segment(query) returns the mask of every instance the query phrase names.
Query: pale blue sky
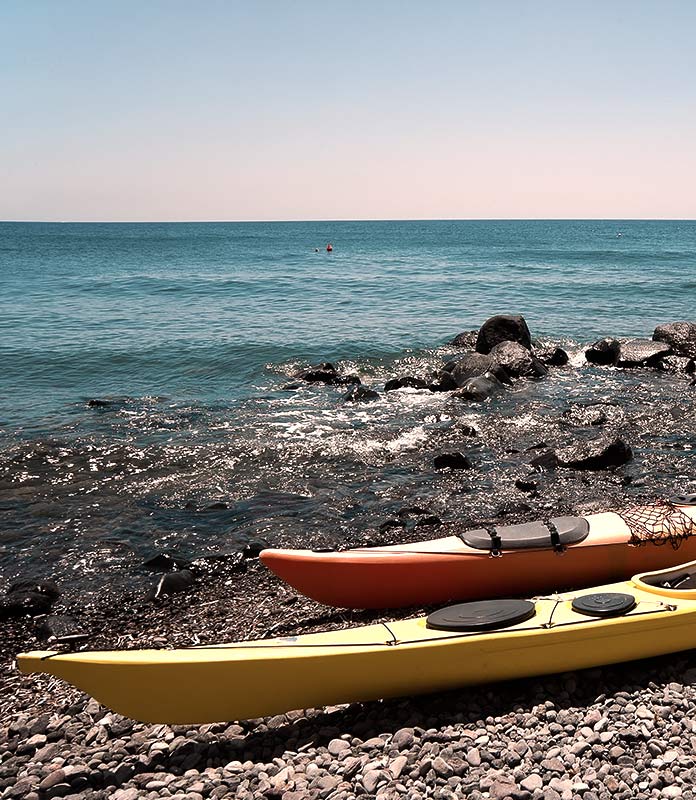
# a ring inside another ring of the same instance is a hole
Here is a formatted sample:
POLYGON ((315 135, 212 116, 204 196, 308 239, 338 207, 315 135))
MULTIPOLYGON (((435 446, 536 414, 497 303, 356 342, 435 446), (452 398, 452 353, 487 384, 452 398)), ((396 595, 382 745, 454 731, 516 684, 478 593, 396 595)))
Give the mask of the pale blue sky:
POLYGON ((576 217, 696 217, 696 2, 464 2, 359 2, 269 2, 77 1, 4 0, 0 5, 0 181, 0 219, 66 220, 576 217))

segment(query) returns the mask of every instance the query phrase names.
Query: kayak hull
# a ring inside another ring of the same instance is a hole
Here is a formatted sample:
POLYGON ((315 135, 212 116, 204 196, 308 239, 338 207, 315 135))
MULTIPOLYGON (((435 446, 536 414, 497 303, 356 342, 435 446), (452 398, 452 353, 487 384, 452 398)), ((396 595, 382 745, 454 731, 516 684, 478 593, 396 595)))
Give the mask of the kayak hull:
POLYGON ((339 552, 317 552, 306 550, 266 549, 259 554, 262 562, 284 581, 301 593, 325 605, 347 608, 391 608, 417 606, 508 596, 515 596, 592 585, 625 578, 650 569, 662 569, 696 558, 696 537, 688 537, 677 550, 667 544, 630 544, 630 530, 617 514, 605 513, 585 517, 590 524, 590 533, 586 541, 568 547, 560 553, 549 548, 504 551, 500 557, 492 557, 486 552, 467 547, 458 537, 389 547, 355 549, 339 552))
POLYGON ((63 654, 36 652, 18 655, 18 665, 24 673, 45 672, 63 678, 117 712, 145 722, 175 724, 200 724, 258 717, 296 709, 453 689, 463 686, 597 666, 696 648, 696 591, 671 592, 644 586, 639 577, 591 591, 631 593, 637 604, 624 616, 606 619, 591 618, 572 609, 572 600, 588 591, 535 599, 535 616, 509 628, 481 633, 454 633, 429 629, 424 618, 293 637, 178 650, 109 651, 63 654))

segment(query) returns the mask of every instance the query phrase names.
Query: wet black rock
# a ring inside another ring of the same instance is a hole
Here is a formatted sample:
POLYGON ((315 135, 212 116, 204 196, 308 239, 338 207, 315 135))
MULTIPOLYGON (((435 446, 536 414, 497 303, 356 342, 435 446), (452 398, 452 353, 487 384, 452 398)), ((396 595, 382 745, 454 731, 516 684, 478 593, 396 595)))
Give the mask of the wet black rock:
POLYGON ((384 391, 387 392, 404 388, 425 389, 429 387, 425 380, 411 376, 404 376, 397 378, 391 379, 386 382, 384 387, 384 391))
POLYGON ((114 407, 117 405, 115 401, 111 400, 102 399, 96 398, 92 398, 87 401, 87 406, 91 408, 109 409, 114 407))
POLYGON ((534 494, 538 493, 538 489, 539 485, 537 481, 527 476, 516 478, 515 483, 515 487, 524 493, 534 494))
POLYGON ((439 455, 434 458, 434 467, 437 469, 468 469, 473 467, 473 464, 467 456, 459 452, 452 452, 450 453, 444 453, 439 455))
POLYGON ((621 345, 618 340, 611 338, 605 338, 595 342, 586 349, 585 354, 586 360, 590 363, 597 365, 615 365, 619 357, 621 345))
POLYGON ((623 420, 625 416, 625 412, 620 406, 606 403, 592 403, 590 404, 575 404, 563 412, 561 420, 563 424, 581 427, 584 426, 601 426, 607 424, 615 424, 623 420))
POLYGON ((12 584, 8 589, 5 597, 0 598, 0 620, 15 616, 44 614, 48 612, 60 593, 56 584, 52 581, 33 582, 29 581, 21 581, 12 584))
POLYGON ((547 368, 527 349, 519 343, 510 341, 504 341, 496 345, 490 352, 490 356, 512 377, 542 377, 548 373, 547 368))
POLYGON ((452 391, 458 388, 458 385, 451 372, 443 369, 438 375, 436 379, 429 384, 428 387, 432 392, 437 392, 452 391))
POLYGON ((342 385, 359 384, 360 380, 358 376, 352 375, 342 375, 338 372, 333 364, 329 362, 322 362, 321 364, 309 367, 296 373, 295 377, 311 383, 323 383, 329 385, 342 385))
POLYGON ((529 463, 538 472, 554 470, 561 465, 560 459, 554 450, 546 450, 533 458, 529 463))
POLYGON ((451 340, 450 344, 454 346, 470 349, 474 349, 478 338, 479 330, 468 330, 460 333, 451 340))
POLYGON ((560 450, 557 454, 563 466, 579 470, 600 470, 613 468, 623 465, 633 458, 632 448, 622 439, 603 436, 588 443, 577 444, 560 450))
POLYGON ((190 588, 195 584, 195 578, 192 571, 186 569, 168 573, 162 576, 156 587, 154 587, 147 593, 147 599, 154 600, 159 598, 164 595, 177 593, 185 591, 190 588))
POLYGON ((670 345, 675 354, 692 358, 696 358, 696 322, 686 321, 681 321, 657 326, 654 331, 652 338, 655 341, 664 342, 670 345))
POLYGON ((356 385, 343 394, 341 398, 344 402, 368 402, 378 400, 380 396, 378 392, 362 385, 356 385))
POLYGON ((83 641, 89 638, 89 634, 80 624, 75 618, 69 615, 57 614, 53 615, 48 615, 42 622, 38 629, 38 635, 49 643, 72 641, 70 642, 83 641))
POLYGON ((669 355, 661 359, 657 367, 662 371, 672 373, 678 373, 693 374, 696 370, 696 363, 693 359, 686 356, 669 355))
POLYGON ((187 568, 191 565, 189 561, 180 557, 166 553, 159 553, 142 562, 142 568, 155 572, 165 572, 187 568))
POLYGON ((484 374, 470 379, 465 382, 462 387, 452 393, 452 397, 463 400, 481 402, 487 399, 492 395, 502 390, 503 385, 491 371, 484 374))
POLYGON ((505 341, 517 342, 527 349, 531 351, 531 335, 524 317, 517 315, 497 315, 488 319, 480 328, 477 339, 475 348, 478 353, 488 354, 499 343, 505 341))
POLYGON ((619 353, 617 364, 621 367, 654 367, 666 356, 671 352, 671 347, 667 344, 646 339, 633 339, 620 343, 619 353))
POLYGON ((535 354, 539 361, 546 366, 551 366, 558 367, 566 365, 569 361, 568 353, 562 347, 548 347, 535 350, 535 354))
POLYGON ((510 376, 505 368, 495 360, 492 356, 475 353, 471 353, 464 356, 458 361, 454 365, 451 371, 451 375, 458 387, 463 387, 470 379, 478 377, 488 373, 493 375, 502 383, 510 384, 511 380, 510 376))
POLYGON ((259 538, 249 539, 246 543, 242 551, 243 556, 246 558, 255 558, 259 556, 260 552, 268 547, 268 543, 263 539, 259 538))

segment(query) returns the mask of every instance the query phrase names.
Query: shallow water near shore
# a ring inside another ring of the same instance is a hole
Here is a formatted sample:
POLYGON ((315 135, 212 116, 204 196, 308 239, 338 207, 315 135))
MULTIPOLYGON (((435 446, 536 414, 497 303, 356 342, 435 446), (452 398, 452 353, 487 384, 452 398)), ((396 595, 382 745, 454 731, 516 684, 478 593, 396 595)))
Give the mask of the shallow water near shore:
MULTIPOLYGON (((54 577, 77 590, 136 585, 145 579, 136 568, 144 557, 166 549, 189 558, 233 552, 247 540, 261 537, 270 544, 338 546, 373 539, 384 522, 415 505, 448 523, 468 524, 505 513, 540 516, 549 510, 605 507, 694 487, 693 386, 681 375, 589 367, 581 356, 585 344, 601 336, 650 336, 656 324, 693 317, 696 277, 696 222, 545 222, 280 223, 109 225, 0 223, 0 589, 17 577, 54 577), (455 402, 445 394, 408 390, 384 394, 373 404, 345 404, 342 387, 310 386, 286 389, 298 368, 326 359, 380 391, 388 377, 429 374, 458 352, 446 342, 497 313, 523 313, 535 338, 565 346, 572 362, 540 382, 520 381, 502 396, 479 406, 455 402), (593 438, 596 429, 569 427, 562 414, 574 404, 600 402, 618 407, 607 428, 632 444, 635 460, 609 476, 563 472, 542 477, 538 496, 532 499, 515 488, 515 478, 531 458, 528 448, 593 438), (431 464, 436 453, 454 450, 469 452, 475 468, 464 473, 436 472, 431 464)), ((422 529, 397 531, 393 537, 438 535, 422 529)))

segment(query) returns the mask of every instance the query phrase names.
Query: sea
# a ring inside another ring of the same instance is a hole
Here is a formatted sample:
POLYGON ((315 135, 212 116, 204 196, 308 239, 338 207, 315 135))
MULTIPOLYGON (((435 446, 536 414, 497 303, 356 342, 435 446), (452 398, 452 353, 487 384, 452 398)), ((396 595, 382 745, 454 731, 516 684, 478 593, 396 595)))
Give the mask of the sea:
POLYGON ((630 491, 650 495, 694 487, 694 389, 683 375, 588 366, 582 354, 588 343, 605 336, 650 338, 656 324, 696 318, 696 221, 440 221, 96 224, 0 223, 0 592, 15 580, 52 577, 77 591, 134 585, 143 559, 163 551, 189 558, 226 556, 253 540, 276 546, 340 546, 370 540, 394 524, 391 536, 424 535, 409 522, 425 513, 447 524, 474 522, 515 507, 532 515, 565 503, 606 504, 630 491), (460 352, 449 343, 459 332, 476 329, 494 314, 523 314, 537 343, 564 347, 571 361, 542 381, 524 381, 479 405, 422 390, 383 391, 386 379, 406 375, 429 377, 460 352), (570 408, 590 404, 620 409, 614 431, 630 439, 636 459, 618 475, 549 477, 535 500, 515 489, 515 478, 525 466, 530 450, 598 433, 564 424, 570 408), (307 384, 295 377, 301 368, 327 361, 381 393, 374 403, 352 403, 343 398, 347 387, 307 384), (475 468, 462 472, 433 470, 434 455, 454 450, 470 453, 475 468))

